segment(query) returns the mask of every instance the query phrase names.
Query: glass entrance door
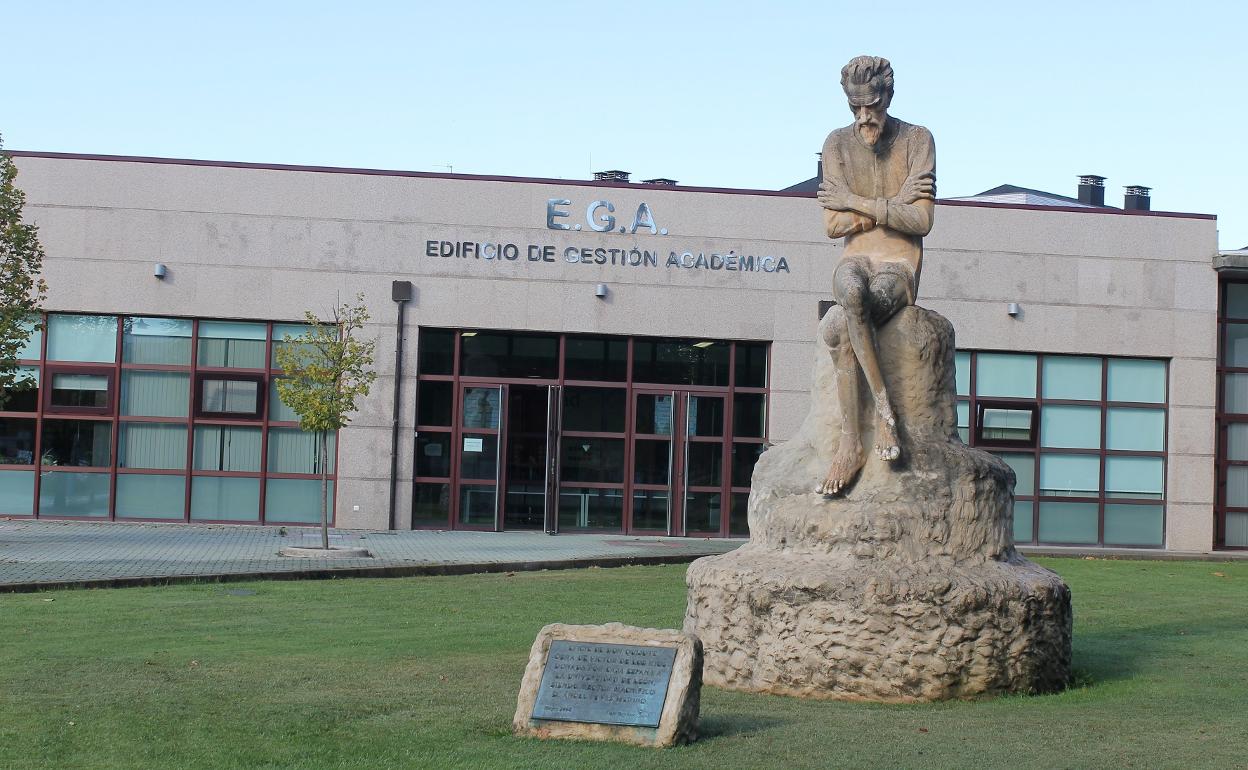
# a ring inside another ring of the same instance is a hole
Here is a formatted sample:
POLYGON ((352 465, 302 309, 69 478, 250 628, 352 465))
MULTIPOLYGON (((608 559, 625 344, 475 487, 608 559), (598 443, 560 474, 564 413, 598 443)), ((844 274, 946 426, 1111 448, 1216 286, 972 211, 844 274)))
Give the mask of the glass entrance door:
POLYGON ((681 391, 641 391, 635 393, 632 447, 632 504, 631 531, 638 533, 678 535, 691 534, 719 535, 723 521, 724 499, 723 491, 726 420, 726 398, 722 394, 681 391))
POLYGON ((455 448, 459 492, 455 502, 454 519, 456 527, 464 529, 493 530, 499 529, 499 511, 502 464, 501 455, 506 397, 506 386, 463 385, 461 389, 461 419, 455 448))
POLYGON ((551 475, 557 472, 556 454, 550 450, 558 444, 552 438, 552 433, 557 437, 558 397, 560 386, 511 384, 506 386, 507 400, 503 478, 505 487, 503 523, 505 529, 549 531, 552 512, 551 475))

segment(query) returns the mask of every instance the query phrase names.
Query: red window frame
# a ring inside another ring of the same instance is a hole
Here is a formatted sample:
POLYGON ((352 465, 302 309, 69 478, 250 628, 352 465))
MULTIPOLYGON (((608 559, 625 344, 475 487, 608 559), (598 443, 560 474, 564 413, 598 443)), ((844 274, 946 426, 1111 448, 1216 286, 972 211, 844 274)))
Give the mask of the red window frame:
POLYGON ((195 380, 194 407, 194 415, 198 418, 221 420, 260 421, 264 414, 267 391, 267 377, 263 374, 220 372, 197 372, 195 380), (203 388, 208 381, 254 382, 257 388, 255 411, 246 412, 209 411, 203 408, 204 395, 203 388))
POLYGON ((82 415, 108 416, 113 414, 116 403, 116 369, 115 365, 101 366, 97 365, 83 366, 64 365, 56 363, 45 364, 39 385, 44 414, 69 416, 82 415), (106 396, 106 404, 98 407, 57 405, 53 403, 54 379, 58 374, 69 374, 103 376, 107 379, 106 396))

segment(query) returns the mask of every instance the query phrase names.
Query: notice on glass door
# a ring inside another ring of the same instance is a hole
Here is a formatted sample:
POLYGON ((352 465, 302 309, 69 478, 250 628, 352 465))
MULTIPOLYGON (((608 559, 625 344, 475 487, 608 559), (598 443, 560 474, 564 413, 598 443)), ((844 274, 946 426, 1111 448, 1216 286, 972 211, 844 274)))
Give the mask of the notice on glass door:
POLYGON ((483 452, 483 439, 479 437, 474 438, 466 437, 463 440, 463 451, 468 452, 483 452))

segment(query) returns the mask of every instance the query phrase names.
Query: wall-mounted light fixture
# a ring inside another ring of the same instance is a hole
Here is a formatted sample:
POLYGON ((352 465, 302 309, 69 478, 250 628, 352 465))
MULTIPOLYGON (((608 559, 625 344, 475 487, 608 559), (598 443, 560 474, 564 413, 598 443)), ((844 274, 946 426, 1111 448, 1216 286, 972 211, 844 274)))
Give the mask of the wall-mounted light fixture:
POLYGON ((599 298, 605 298, 608 294, 608 285, 604 283, 600 283, 596 285, 594 295, 599 298))
POLYGON ((1020 303, 1012 302, 1007 304, 1007 314, 1011 317, 1017 318, 1021 313, 1020 303))
POLYGON ((155 263, 153 270, 153 276, 158 279, 163 280, 167 274, 167 266, 162 263, 155 263))

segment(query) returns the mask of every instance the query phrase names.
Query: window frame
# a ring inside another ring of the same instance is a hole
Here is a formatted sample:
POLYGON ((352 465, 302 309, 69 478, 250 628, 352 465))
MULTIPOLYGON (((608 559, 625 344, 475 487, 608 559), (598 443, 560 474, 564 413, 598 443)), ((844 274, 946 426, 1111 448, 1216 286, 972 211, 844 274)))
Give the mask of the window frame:
POLYGON ((45 362, 38 387, 43 391, 39 394, 45 415, 72 416, 79 415, 102 416, 112 415, 117 404, 117 366, 109 364, 104 365, 94 364, 76 365, 59 362, 45 362), (104 376, 107 380, 105 405, 97 407, 57 405, 53 403, 54 379, 58 374, 73 374, 93 376, 104 376))
POLYGON ((268 376, 264 374, 253 374, 244 372, 236 373, 219 370, 195 372, 194 413, 195 418, 215 420, 231 420, 247 422, 257 422, 262 420, 265 412, 268 384, 268 376), (255 409, 249 412, 213 411, 204 409, 204 386, 208 381, 239 382, 252 382, 256 384, 256 400, 255 409))

